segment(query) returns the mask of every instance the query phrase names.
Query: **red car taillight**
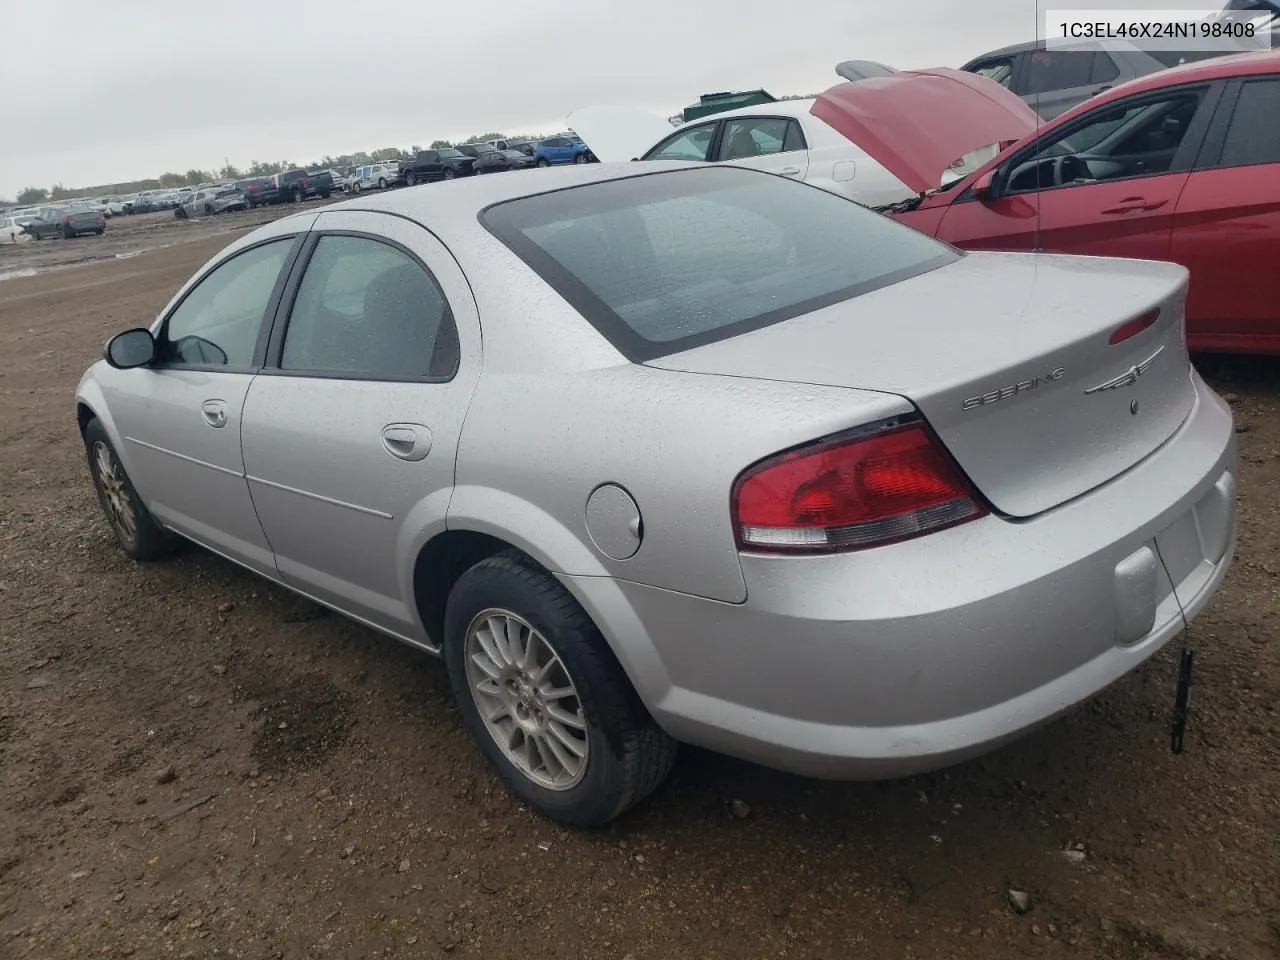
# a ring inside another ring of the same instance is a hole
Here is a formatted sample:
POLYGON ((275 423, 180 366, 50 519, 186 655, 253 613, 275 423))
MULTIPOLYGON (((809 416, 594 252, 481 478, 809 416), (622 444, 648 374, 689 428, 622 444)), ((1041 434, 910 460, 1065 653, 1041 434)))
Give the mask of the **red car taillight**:
POLYGON ((73 223, 73 216, 69 215, 65 218, 67 224, 73 223))
POLYGON ((829 438, 767 459, 746 470, 734 483, 731 504, 737 547, 745 551, 794 554, 853 551, 909 539, 982 517, 988 512, 965 477, 931 431, 919 420, 905 424, 895 423, 862 435, 829 438))

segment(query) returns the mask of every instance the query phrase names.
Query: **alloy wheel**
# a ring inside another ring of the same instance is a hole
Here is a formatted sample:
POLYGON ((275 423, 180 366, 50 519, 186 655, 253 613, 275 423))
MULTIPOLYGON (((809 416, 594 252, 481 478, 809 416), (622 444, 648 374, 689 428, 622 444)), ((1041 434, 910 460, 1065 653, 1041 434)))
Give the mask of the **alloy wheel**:
POLYGON ((488 608, 475 616, 466 631, 464 651, 468 688, 485 728, 509 761, 527 778, 541 787, 558 791, 571 789, 583 779, 589 762, 587 724, 577 689, 554 648, 543 634, 513 612, 488 608))
POLYGON ((100 440, 94 443, 94 470, 102 495, 108 518, 124 540, 131 541, 136 537, 136 527, 134 507, 120 468, 109 446, 100 440))

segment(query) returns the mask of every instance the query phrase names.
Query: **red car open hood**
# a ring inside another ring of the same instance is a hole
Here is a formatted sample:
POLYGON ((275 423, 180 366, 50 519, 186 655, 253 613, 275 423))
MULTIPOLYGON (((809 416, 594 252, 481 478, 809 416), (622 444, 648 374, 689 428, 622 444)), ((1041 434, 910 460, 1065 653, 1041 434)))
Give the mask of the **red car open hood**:
POLYGON ((920 193, 939 188, 943 173, 956 161, 981 147, 1022 139, 1044 121, 1017 96, 998 83, 984 77, 951 68, 934 68, 925 70, 905 71, 837 84, 818 96, 810 112, 864 150, 910 189, 920 193))

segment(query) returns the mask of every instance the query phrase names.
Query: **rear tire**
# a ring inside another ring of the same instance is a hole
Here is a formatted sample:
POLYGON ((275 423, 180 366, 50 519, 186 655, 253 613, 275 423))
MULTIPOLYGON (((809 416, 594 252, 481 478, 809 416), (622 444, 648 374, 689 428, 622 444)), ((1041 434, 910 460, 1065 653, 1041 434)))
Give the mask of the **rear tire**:
POLYGON ((406 175, 406 185, 410 187, 415 186, 417 183, 416 175, 411 172, 406 175))
POLYGON ((576 155, 573 160, 574 164, 584 164, 589 162, 587 153, 583 152, 576 155))
POLYGON ((446 167, 443 172, 443 179, 448 180, 456 179, 456 171, 450 167, 446 167))
POLYGON ((541 167, 546 167, 550 165, 548 160, 544 157, 545 158, 538 158, 536 162, 536 166, 541 167))
POLYGON ((157 524, 139 498, 100 421, 94 417, 85 427, 84 442, 91 476, 105 516, 122 549, 133 559, 143 561, 158 559, 175 552, 181 541, 157 524))
POLYGON ((292 201, 296 203, 301 203, 304 201, 305 197, 304 191, 300 188, 295 188, 292 193, 292 201))
POLYGON ((653 792, 669 774, 679 746, 651 718, 596 626, 562 584, 515 549, 488 558, 466 571, 454 585, 445 607, 444 653, 459 712, 484 754, 514 795, 550 819, 576 826, 604 825, 653 792), (502 636, 496 642, 494 624, 502 626, 502 636), (520 633, 514 642, 509 629, 520 633))
POLYGON ((74 232, 69 225, 64 225, 62 228, 62 233, 63 239, 68 240, 72 239, 75 235, 74 232))
POLYGON ((385 189, 387 184, 385 178, 379 178, 378 183, 378 188, 381 190, 385 189))

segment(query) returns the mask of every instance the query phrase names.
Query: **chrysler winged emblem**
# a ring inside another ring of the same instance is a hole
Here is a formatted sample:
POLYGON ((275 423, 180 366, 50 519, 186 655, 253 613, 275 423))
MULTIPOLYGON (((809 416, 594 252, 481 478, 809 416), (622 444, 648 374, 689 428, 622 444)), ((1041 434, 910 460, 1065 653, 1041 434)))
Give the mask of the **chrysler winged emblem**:
POLYGON ((1125 372, 1114 378, 1085 390, 1084 394, 1092 394, 1116 389, 1133 385, 1147 371, 1166 347, 1161 346, 1146 359, 1128 368, 1125 372))

